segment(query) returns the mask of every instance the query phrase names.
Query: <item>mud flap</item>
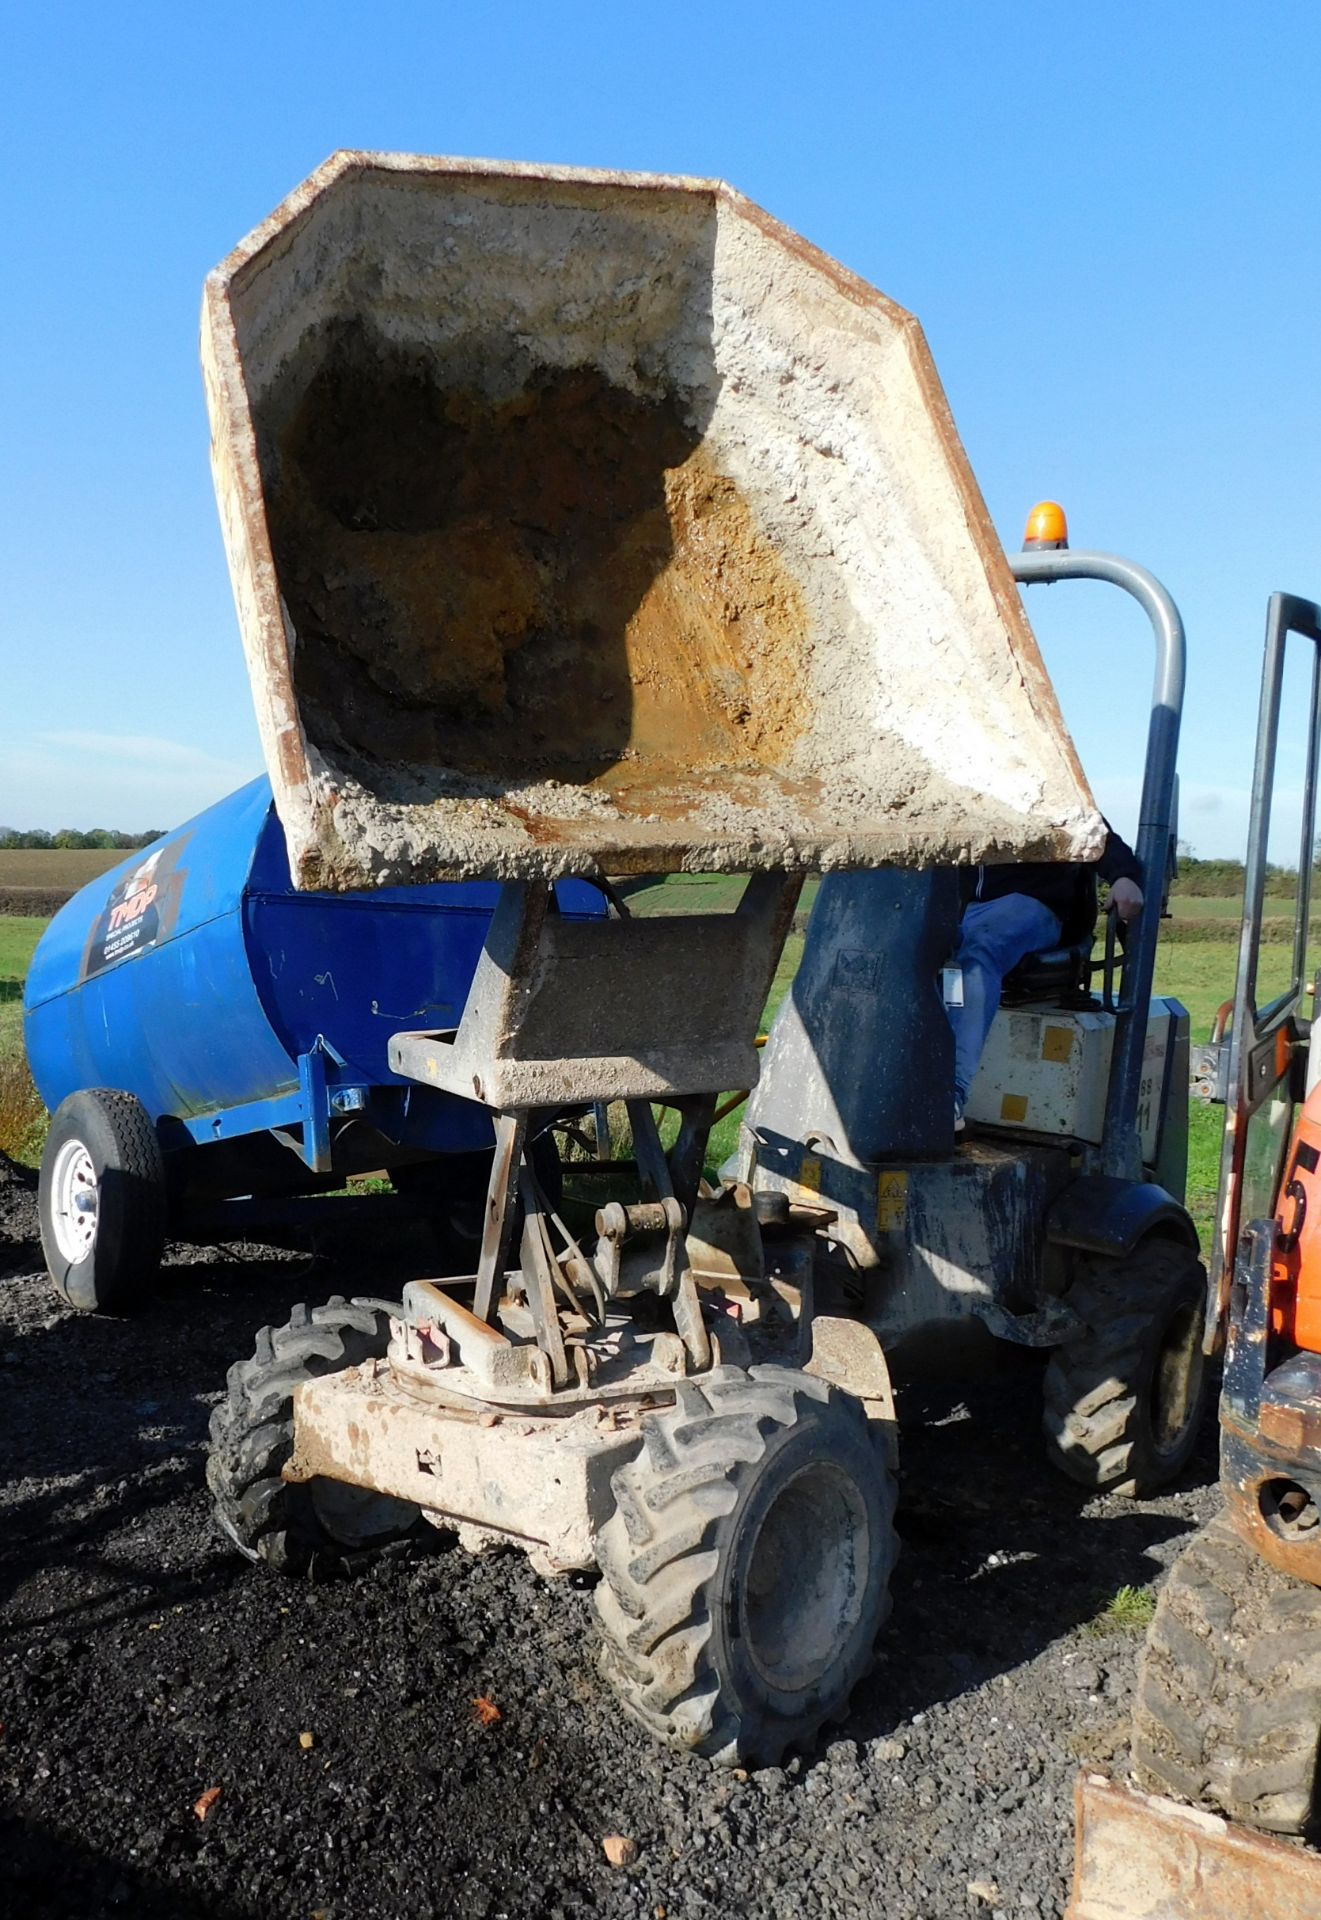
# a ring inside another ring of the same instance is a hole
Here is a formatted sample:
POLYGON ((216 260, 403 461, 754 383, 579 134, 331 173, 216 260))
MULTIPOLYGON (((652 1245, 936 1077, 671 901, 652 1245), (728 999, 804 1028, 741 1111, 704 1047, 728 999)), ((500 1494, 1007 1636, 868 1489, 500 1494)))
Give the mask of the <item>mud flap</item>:
POLYGON ((1073 1886, 1065 1920, 1249 1920, 1321 1920, 1321 1855, 1248 1829, 1208 1812, 1124 1788, 1101 1775, 1079 1775, 1075 1786, 1076 1844, 1073 1886))

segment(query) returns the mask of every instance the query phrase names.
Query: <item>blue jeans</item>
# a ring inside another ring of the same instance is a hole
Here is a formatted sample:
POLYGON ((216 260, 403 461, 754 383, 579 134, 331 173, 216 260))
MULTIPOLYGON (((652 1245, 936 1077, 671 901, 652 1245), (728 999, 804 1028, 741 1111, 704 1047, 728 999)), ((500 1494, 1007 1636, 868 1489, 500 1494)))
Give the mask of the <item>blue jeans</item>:
POLYGON ((1026 955, 1059 945, 1062 923, 1048 908, 1030 896, 1014 893, 988 901, 972 901, 963 913, 958 946, 951 962, 963 970, 963 1006, 947 1008, 955 1040, 955 1094, 958 1111, 963 1112, 998 1005, 1003 977, 1026 955))

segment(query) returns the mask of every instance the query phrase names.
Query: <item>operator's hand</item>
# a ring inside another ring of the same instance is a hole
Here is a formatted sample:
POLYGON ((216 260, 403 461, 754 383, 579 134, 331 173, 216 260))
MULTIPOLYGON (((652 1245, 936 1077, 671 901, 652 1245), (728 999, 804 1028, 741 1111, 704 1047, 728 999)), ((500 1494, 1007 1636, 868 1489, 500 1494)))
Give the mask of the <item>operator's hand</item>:
POLYGON ((1140 887, 1130 879, 1120 877, 1111 886, 1106 904, 1106 911, 1115 911, 1121 923, 1127 925, 1138 917, 1144 905, 1144 896, 1140 887))

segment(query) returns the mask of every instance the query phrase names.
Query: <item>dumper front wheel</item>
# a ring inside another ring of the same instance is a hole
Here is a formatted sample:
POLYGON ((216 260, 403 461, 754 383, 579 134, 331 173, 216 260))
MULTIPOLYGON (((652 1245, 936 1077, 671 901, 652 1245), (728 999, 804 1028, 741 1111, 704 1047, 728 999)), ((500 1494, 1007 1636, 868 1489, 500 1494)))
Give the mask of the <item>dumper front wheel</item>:
POLYGON ((1154 1492, 1181 1472, 1197 1441, 1208 1385, 1202 1350, 1206 1292, 1205 1273, 1194 1249, 1177 1240, 1148 1239, 1123 1258, 1089 1258, 1065 1298, 1080 1327, 1052 1356, 1045 1376, 1043 1421, 1048 1453, 1066 1474, 1091 1488, 1140 1497, 1154 1492))
POLYGON ((389 1341, 389 1313, 382 1304, 339 1298, 312 1310, 296 1307, 287 1326, 260 1331, 253 1358, 230 1368, 226 1394, 212 1413, 207 1477, 221 1528, 245 1556, 291 1576, 321 1578, 357 1571, 372 1558, 420 1533, 422 1523, 418 1507, 346 1484, 322 1479, 286 1483, 281 1474, 294 1449, 294 1389, 302 1382, 385 1356, 389 1341))
POLYGON ((1133 1722, 1133 1760, 1138 1782, 1146 1788, 1215 1807, 1233 1819, 1272 1832, 1314 1835, 1321 1810, 1317 1752, 1321 1741, 1321 1592, 1270 1567, 1237 1535, 1223 1515, 1197 1535, 1175 1562, 1160 1598, 1140 1664, 1133 1722))
POLYGON ((53 1117, 41 1165, 38 1196, 41 1239, 47 1267, 62 1298, 75 1309, 113 1314, 129 1312, 145 1303, 157 1273, 163 1248, 166 1212, 164 1165, 158 1139, 146 1110, 133 1094, 111 1089, 87 1089, 66 1097, 53 1117))
POLYGON ((813 1377, 778 1367, 722 1368, 679 1387, 675 1405, 645 1419, 643 1450, 612 1478, 617 1509, 598 1537, 597 1554, 604 1576, 595 1596, 604 1640, 601 1666, 630 1715, 667 1743, 729 1764, 774 1765, 788 1748, 809 1746, 824 1721, 843 1712, 853 1688, 871 1665, 874 1642, 889 1610, 889 1582, 896 1554, 893 1482, 857 1402, 813 1377))

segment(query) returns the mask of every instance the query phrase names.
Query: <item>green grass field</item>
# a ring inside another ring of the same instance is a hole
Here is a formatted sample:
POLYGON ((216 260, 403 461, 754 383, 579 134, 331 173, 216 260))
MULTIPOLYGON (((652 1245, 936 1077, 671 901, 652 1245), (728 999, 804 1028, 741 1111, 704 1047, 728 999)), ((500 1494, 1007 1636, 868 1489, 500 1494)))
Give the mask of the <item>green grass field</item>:
POLYGON ((49 922, 40 918, 12 916, 0 916, 0 979, 23 979, 38 939, 49 922))
MULTIPOLYGON (((718 874, 679 875, 624 883, 621 889, 631 913, 643 917, 660 915, 731 911, 735 906, 746 883, 742 876, 718 874)), ((810 875, 805 880, 798 907, 800 916, 811 910, 819 882, 817 875, 810 875)))
MULTIPOLYGON (((1178 999, 1189 1009, 1194 1043, 1207 1039, 1218 1006, 1232 995, 1237 957, 1235 942, 1213 941, 1200 944, 1169 944, 1157 955, 1156 992, 1178 999)), ((1188 1203, 1204 1237, 1213 1212, 1219 1165, 1222 1110, 1195 1102, 1190 1106, 1188 1203)), ((634 888, 628 899, 633 911, 643 913, 723 910, 733 905, 742 882, 727 876, 674 876, 663 884, 634 888)), ((46 921, 38 919, 0 916, 0 979, 22 977, 46 921)), ((768 1000, 766 1019, 769 1024, 790 986, 802 952, 803 934, 790 934, 768 1000)), ((1290 957, 1286 947, 1267 947, 1261 950, 1260 975, 1262 997, 1267 998, 1287 985, 1290 957)), ((15 1063, 21 1050, 21 1009, 16 1001, 0 1001, 0 1063, 15 1063)), ((740 1114, 736 1111, 719 1124, 712 1136, 710 1162, 718 1166, 737 1145, 740 1114)), ((1236 913, 1237 904, 1224 900, 1200 900, 1186 903, 1216 918, 1236 913)), ((22 1156, 30 1160, 41 1145, 31 1132, 22 1144, 22 1156)))

